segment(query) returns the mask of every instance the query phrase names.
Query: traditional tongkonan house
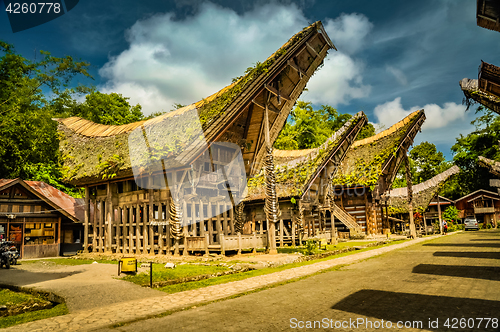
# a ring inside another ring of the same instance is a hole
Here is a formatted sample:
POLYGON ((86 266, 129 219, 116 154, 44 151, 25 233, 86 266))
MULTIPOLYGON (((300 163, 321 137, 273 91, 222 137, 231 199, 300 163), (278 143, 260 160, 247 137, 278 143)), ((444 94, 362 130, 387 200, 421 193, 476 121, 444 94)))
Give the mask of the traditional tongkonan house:
POLYGON ((82 199, 76 199, 43 182, 35 181, 24 181, 20 179, 0 179, 0 235, 4 239, 14 242, 23 258, 55 257, 67 252, 75 253, 82 248, 81 241, 83 237, 83 229, 82 224, 84 208, 82 199))
MULTIPOLYGON (((441 204, 439 204, 439 198, 438 193, 446 181, 452 176, 460 172, 459 166, 454 165, 454 166, 426 181, 412 186, 413 194, 413 212, 419 212, 422 216, 422 225, 427 225, 426 215, 425 212, 428 208, 429 204, 435 199, 437 199, 438 205, 438 219, 441 220, 441 204)), ((387 195, 389 199, 388 202, 388 210, 390 223, 392 232, 403 230, 405 225, 409 220, 408 189, 407 187, 391 189, 387 195)))
MULTIPOLYGON (((466 103, 468 107, 475 102, 479 103, 495 112, 500 114, 500 68, 491 64, 481 61, 481 65, 479 69, 478 80, 465 78, 460 81, 460 85, 466 99, 466 103)), ((500 32, 500 2, 496 0, 477 0, 477 10, 476 14, 477 20, 477 25, 484 28, 500 32)))
MULTIPOLYGON (((80 118, 59 119, 60 149, 65 157, 65 166, 68 171, 67 182, 85 188, 86 210, 84 244, 99 252, 166 254, 199 250, 214 250, 221 251, 268 246, 271 252, 275 251, 274 231, 278 218, 273 209, 269 209, 266 228, 270 230, 272 241, 268 242, 265 235, 240 235, 243 224, 241 208, 236 208, 245 195, 247 178, 258 173, 264 161, 272 167, 272 146, 291 110, 310 78, 322 63, 329 49, 335 48, 320 22, 316 22, 296 34, 265 61, 257 65, 224 89, 196 103, 149 120, 120 126, 109 126, 96 124, 80 118), (96 208, 92 219, 89 211, 90 201, 96 208)), ((277 203, 272 193, 265 198, 271 207, 277 203)))
POLYGON ((478 79, 471 79, 465 78, 460 81, 460 85, 465 96, 465 101, 468 107, 475 102, 479 103, 499 114, 500 114, 500 68, 485 62, 481 62, 478 79))
POLYGON ((477 10, 476 14, 477 20, 477 25, 484 28, 500 32, 500 3, 496 0, 477 0, 477 10))
MULTIPOLYGON (((419 110, 412 113, 396 124, 374 136, 355 142, 341 164, 339 171, 332 181, 335 208, 345 212, 347 216, 351 216, 352 223, 343 222, 345 227, 339 230, 339 236, 348 236, 352 229, 350 225, 358 224, 364 234, 381 234, 390 230, 387 214, 383 212, 383 194, 389 190, 402 162, 407 161, 407 152, 425 120, 424 110, 419 110)), ((407 177, 409 172, 407 167, 407 177)))
POLYGON ((248 180, 248 194, 244 201, 246 221, 243 230, 243 234, 263 233, 266 223, 266 194, 270 189, 266 182, 268 173, 273 179, 275 184, 275 193, 279 207, 277 207, 279 223, 278 230, 279 245, 290 244, 295 245, 310 237, 324 238, 330 240, 335 234, 335 229, 328 200, 331 179, 352 144, 363 127, 367 123, 367 119, 364 113, 360 112, 355 115, 318 148, 298 150, 274 150, 273 155, 276 166, 273 172, 266 164, 259 174, 248 180))

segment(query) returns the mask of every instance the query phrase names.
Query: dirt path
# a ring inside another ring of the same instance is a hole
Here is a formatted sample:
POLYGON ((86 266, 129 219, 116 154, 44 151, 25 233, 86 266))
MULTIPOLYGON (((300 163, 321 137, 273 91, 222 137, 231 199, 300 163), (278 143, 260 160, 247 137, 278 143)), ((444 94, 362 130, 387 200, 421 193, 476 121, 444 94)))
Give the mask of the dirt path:
POLYGON ((52 292, 66 299, 67 306, 70 312, 75 312, 97 308, 123 302, 137 300, 165 295, 162 292, 143 287, 124 281, 115 279, 117 275, 117 264, 95 264, 70 266, 37 263, 35 264, 17 265, 8 270, 4 269, 0 270, 0 284, 4 284, 37 289, 52 292))

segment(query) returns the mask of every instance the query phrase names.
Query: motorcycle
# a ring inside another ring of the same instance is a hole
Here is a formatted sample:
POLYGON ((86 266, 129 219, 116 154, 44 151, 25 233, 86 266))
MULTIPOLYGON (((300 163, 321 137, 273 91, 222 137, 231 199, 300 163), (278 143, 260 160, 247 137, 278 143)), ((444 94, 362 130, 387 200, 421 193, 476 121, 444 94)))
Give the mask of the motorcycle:
POLYGON ((0 267, 4 266, 4 264, 7 269, 9 269, 11 265, 16 265, 17 261, 20 256, 20 255, 17 249, 13 244, 15 244, 11 241, 5 241, 0 243, 0 267))

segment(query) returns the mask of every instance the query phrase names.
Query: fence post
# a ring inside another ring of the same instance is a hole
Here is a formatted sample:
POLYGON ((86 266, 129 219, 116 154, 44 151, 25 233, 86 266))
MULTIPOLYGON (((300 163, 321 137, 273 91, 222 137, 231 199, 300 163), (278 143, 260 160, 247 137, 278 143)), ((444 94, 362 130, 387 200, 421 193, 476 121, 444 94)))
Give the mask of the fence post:
POLYGON ((219 233, 220 239, 221 251, 221 255, 225 255, 225 242, 224 235, 222 232, 220 235, 219 233))
POLYGON ((238 232, 238 255, 241 255, 242 245, 242 239, 241 234, 242 233, 238 232))
POLYGON ((205 235, 205 255, 208 256, 209 254, 209 235, 207 232, 205 235))

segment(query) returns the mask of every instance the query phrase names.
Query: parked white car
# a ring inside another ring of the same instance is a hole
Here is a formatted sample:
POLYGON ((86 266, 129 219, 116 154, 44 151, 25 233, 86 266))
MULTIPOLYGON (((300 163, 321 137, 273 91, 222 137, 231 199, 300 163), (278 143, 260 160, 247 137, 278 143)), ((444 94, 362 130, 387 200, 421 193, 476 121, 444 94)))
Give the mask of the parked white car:
POLYGON ((464 222, 464 230, 466 231, 470 229, 480 230, 479 229, 479 228, 477 220, 473 218, 466 218, 464 222))

